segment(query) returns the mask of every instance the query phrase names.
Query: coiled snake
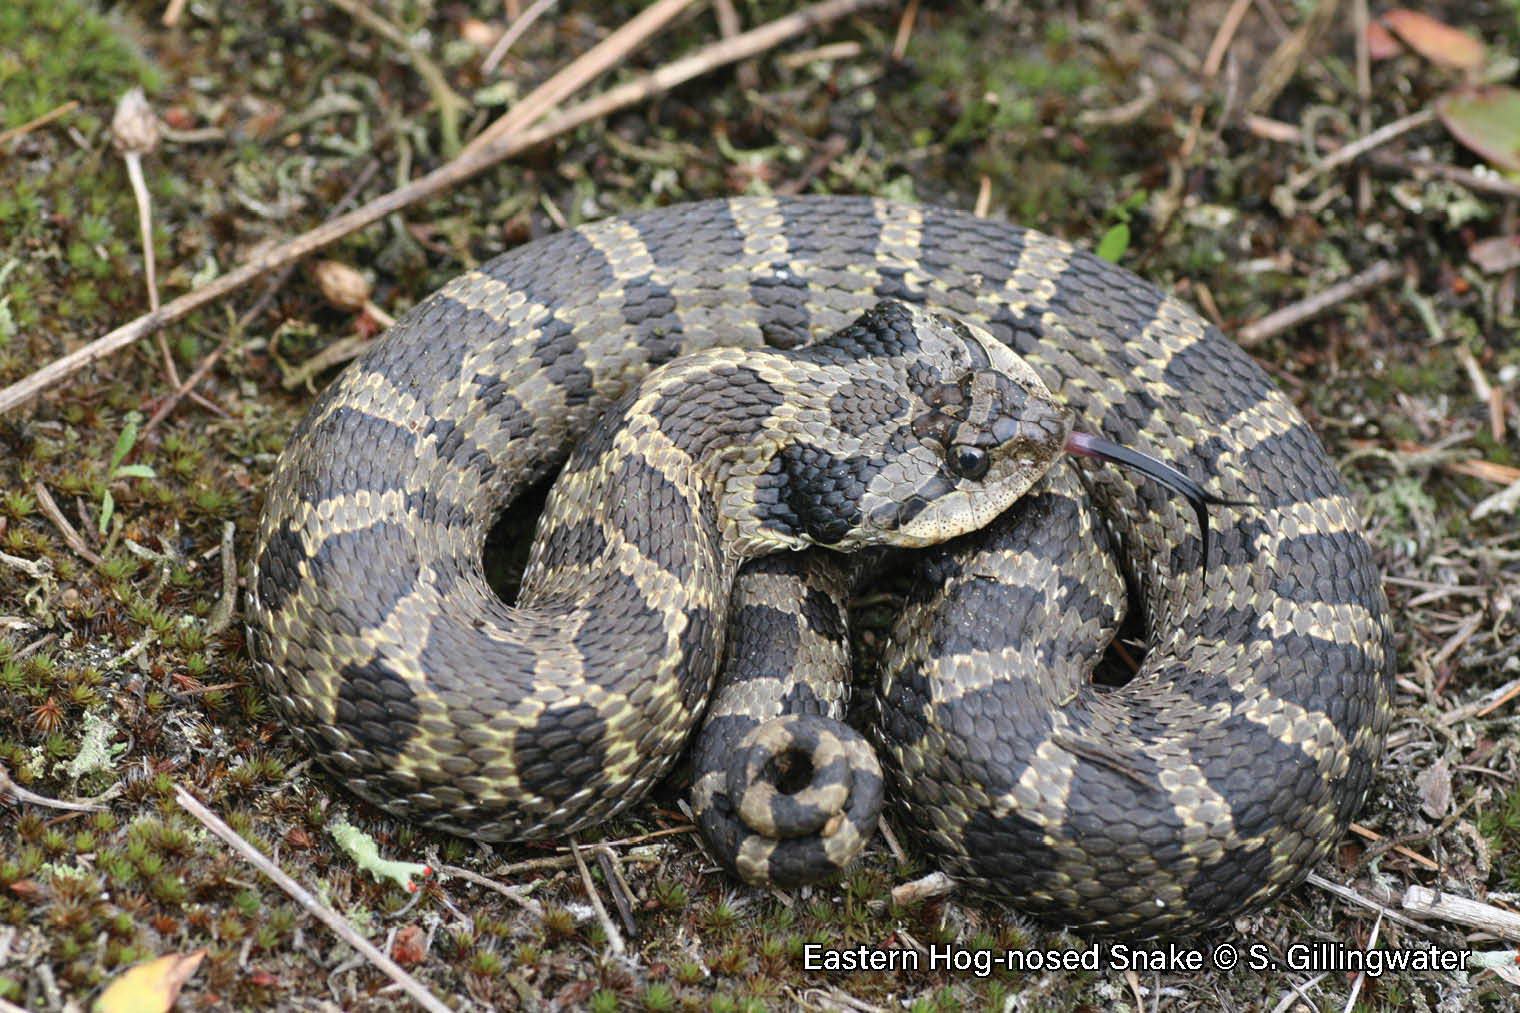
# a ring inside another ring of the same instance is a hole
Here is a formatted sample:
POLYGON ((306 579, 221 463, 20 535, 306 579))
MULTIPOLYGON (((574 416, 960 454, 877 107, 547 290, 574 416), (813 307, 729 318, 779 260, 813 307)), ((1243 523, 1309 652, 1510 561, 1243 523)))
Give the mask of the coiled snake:
MULTIPOLYGON (((902 810, 954 876, 1073 927, 1138 934, 1190 932, 1261 904, 1295 883, 1333 846, 1366 794, 1391 715, 1392 637, 1378 575, 1342 481, 1302 419, 1248 358, 1179 303, 1124 271, 1044 235, 958 213, 864 198, 709 201, 609 219, 527 244, 457 278, 413 310, 321 395, 288 443, 269 485, 249 586, 249 642, 259 680, 293 731, 344 784, 393 813, 484 840, 563 834, 620 812, 667 770, 703 709, 729 622, 782 652, 844 639, 839 579, 816 551, 771 558, 750 569, 750 601, 723 601, 738 557, 756 547, 863 542, 862 527, 925 541, 968 527, 938 505, 1015 467, 998 456, 1021 425, 986 410, 976 327, 1014 349, 1085 430, 1149 453, 1196 477, 1220 500, 1207 567, 1191 514, 1156 484, 1064 457, 993 527, 929 551, 884 660, 876 730, 902 810), (592 433, 553 491, 517 609, 500 602, 482 578, 481 545, 504 504, 557 467, 581 435, 592 433), (809 357, 788 351, 844 327, 883 300, 925 306, 952 322, 886 306, 885 332, 942 328, 962 341, 951 369, 925 369, 911 343, 893 351, 846 337, 809 357), (1123 688, 1095 688, 1089 676, 1122 619, 1125 599, 1142 620, 1147 653, 1123 688), (783 373, 825 374, 854 356, 904 366, 929 395, 881 389, 886 375, 834 376, 826 392, 800 396, 783 373), (720 528, 679 467, 699 458, 727 461, 720 528), (652 368, 714 346, 752 346, 752 353, 710 352, 702 381, 683 358, 625 397, 652 368), (855 414, 854 395, 886 407, 898 431, 881 435, 855 414), (763 426, 786 416, 805 436, 784 452, 763 426), (636 492, 595 500, 596 478, 628 480, 636 492), (816 499, 802 503, 783 480, 810 474, 816 499), (704 415, 719 418, 717 436, 687 437, 704 415), (621 422, 597 422, 620 399, 621 422), (918 463, 883 463, 888 449, 918 463)), ((775 679, 794 663, 758 661, 749 642, 726 642, 731 666, 750 670, 715 703, 697 760, 695 804, 722 859, 755 880, 806 878, 772 847, 724 824, 742 802, 715 767, 777 771, 736 744, 758 720, 783 711, 841 716, 843 692, 775 679)), ((829 732, 818 718, 792 718, 779 738, 783 759, 829 732)), ((864 836, 834 817, 812 851, 839 862, 831 837, 864 836)), ((814 775, 833 771, 839 753, 810 760, 814 775)))

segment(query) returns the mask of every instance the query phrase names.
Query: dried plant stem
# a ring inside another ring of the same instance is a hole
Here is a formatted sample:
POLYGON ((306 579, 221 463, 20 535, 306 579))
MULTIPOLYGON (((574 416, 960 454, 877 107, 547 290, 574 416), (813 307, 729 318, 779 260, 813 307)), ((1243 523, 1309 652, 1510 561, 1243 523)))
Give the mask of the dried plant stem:
POLYGON ((141 157, 135 153, 128 153, 124 158, 130 182, 138 209, 148 297, 151 311, 159 309, 159 298, 156 283, 155 255, 152 234, 151 204, 142 170, 141 157))
POLYGON ((1239 345, 1249 348, 1277 334, 1292 328, 1341 303, 1359 297, 1372 289, 1403 276, 1403 267, 1390 261, 1380 261, 1350 278, 1335 284, 1294 304, 1276 311, 1240 329, 1234 336, 1239 345))
POLYGON ((39 116, 27 122, 0 132, 0 146, 16 138, 24 135, 71 112, 80 105, 79 100, 70 100, 39 116))
POLYGON ((557 0, 536 0, 529 8, 516 18, 506 31, 497 41, 481 65, 482 72, 487 75, 492 74, 511 47, 541 15, 554 6, 557 0))
POLYGON ((629 54, 662 29, 693 0, 657 0, 551 78, 500 117, 466 145, 461 154, 466 157, 486 149, 496 142, 536 121, 557 105, 601 75, 626 60, 629 54))
POLYGON ((582 880, 586 892, 606 937, 608 949, 615 956, 625 955, 626 947, 621 934, 609 916, 589 872, 573 834, 568 840, 570 850, 582 880))
POLYGON ((176 785, 177 802, 215 835, 272 880, 304 909, 324 923, 346 943, 394 981, 423 1008, 434 1013, 451 1013, 450 1008, 440 1001, 417 980, 356 931, 344 918, 293 879, 181 786, 176 785))

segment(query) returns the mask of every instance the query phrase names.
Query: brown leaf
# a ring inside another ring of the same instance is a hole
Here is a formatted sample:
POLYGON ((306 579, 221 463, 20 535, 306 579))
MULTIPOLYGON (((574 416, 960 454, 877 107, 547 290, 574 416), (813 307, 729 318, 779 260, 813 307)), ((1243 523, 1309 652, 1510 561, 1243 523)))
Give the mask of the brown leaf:
POLYGON ((1366 36, 1369 59, 1375 62, 1391 58, 1403 51, 1403 47, 1393 35, 1379 22, 1374 20, 1367 23, 1366 36))
POLYGON ((1464 32, 1417 11, 1401 8, 1386 12, 1382 18, 1383 23, 1402 40, 1422 56, 1434 63, 1455 69, 1472 70, 1481 66, 1485 56, 1485 47, 1481 42, 1464 32))
POLYGON ((1520 236, 1497 236, 1474 242, 1468 249, 1470 259, 1485 273, 1497 274, 1520 266, 1520 236))
POLYGON ((208 952, 204 947, 188 954, 171 954, 137 965, 118 975, 97 999, 93 1008, 96 1013, 165 1013, 174 1005, 185 982, 192 976, 208 952))
POLYGON ((1421 810, 1432 819, 1437 820, 1443 819, 1451 805, 1451 771, 1445 760, 1439 760, 1416 776, 1415 785, 1421 800, 1421 810))

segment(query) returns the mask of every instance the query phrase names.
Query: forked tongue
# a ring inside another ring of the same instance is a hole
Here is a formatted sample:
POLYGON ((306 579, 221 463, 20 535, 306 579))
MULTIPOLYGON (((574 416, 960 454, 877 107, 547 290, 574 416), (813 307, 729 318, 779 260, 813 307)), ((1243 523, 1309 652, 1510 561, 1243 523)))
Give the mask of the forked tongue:
POLYGON ((1200 526, 1204 569, 1208 567, 1210 547, 1210 532, 1207 509, 1208 505, 1238 505, 1238 501, 1221 499, 1209 493, 1194 480, 1164 461, 1093 435, 1074 430, 1069 436, 1065 449, 1069 452, 1112 463, 1139 473, 1163 485, 1187 499, 1194 509, 1200 526))

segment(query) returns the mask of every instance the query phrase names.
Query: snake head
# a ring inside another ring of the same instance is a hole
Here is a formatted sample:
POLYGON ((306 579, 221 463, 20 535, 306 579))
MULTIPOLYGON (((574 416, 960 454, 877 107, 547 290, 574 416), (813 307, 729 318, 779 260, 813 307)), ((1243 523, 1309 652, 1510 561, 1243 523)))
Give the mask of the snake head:
POLYGON ((1012 350, 986 332, 953 319, 888 303, 873 312, 892 307, 912 326, 917 347, 908 365, 906 381, 914 401, 900 459, 881 469, 869 487, 865 513, 875 541, 904 546, 930 545, 982 527, 1013 504, 1060 457, 1074 422, 1071 413, 1057 401, 1032 368, 1012 350))
MULTIPOLYGON (((953 319, 886 300, 817 344, 790 352, 713 350, 710 356, 741 357, 761 382, 747 395, 732 381, 739 363, 731 363, 709 404, 686 383, 677 413, 766 415, 756 431, 739 440, 728 434, 713 455, 727 546, 739 557, 818 544, 849 550, 873 545, 926 546, 978 529, 1012 505, 1061 455, 1074 422, 1027 363, 991 335, 953 319)), ((736 424, 714 428, 730 434, 743 430, 736 424)))

